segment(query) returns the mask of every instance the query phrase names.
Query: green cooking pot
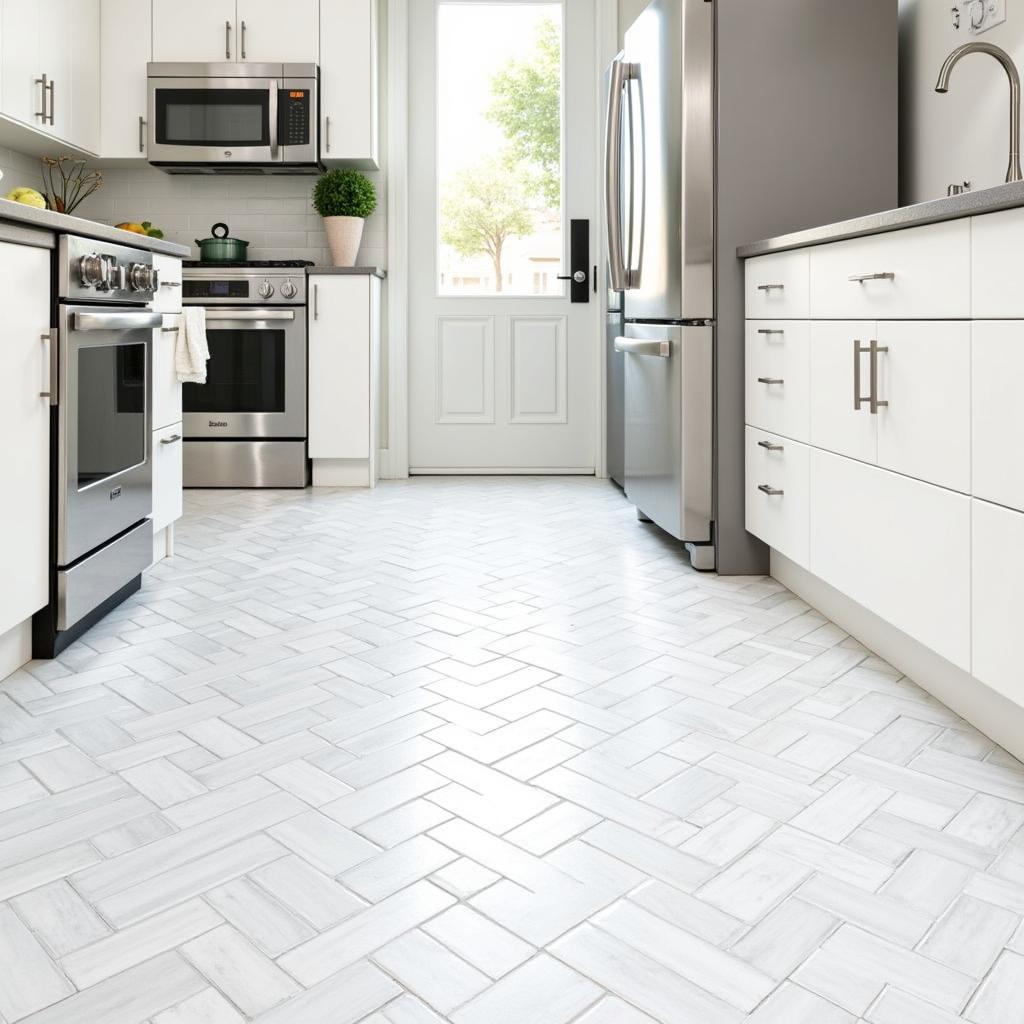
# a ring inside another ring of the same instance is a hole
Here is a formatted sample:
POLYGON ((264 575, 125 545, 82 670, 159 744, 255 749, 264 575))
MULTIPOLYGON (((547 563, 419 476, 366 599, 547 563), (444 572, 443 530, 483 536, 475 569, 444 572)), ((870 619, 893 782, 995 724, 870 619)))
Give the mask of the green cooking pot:
POLYGON ((247 255, 248 241, 228 237, 229 229, 227 224, 218 221, 211 228, 211 233, 213 237, 201 240, 196 239, 195 244, 200 248, 200 261, 211 262, 245 261, 247 255))

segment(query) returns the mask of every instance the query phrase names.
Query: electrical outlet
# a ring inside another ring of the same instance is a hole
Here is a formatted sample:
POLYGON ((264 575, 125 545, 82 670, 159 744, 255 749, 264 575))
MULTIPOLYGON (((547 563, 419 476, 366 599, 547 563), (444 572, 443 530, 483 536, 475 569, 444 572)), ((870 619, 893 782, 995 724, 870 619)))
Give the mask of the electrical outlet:
POLYGON ((967 28, 972 35, 977 35, 983 33, 1007 20, 1006 7, 1007 0, 966 0, 958 5, 961 17, 959 22, 967 28))

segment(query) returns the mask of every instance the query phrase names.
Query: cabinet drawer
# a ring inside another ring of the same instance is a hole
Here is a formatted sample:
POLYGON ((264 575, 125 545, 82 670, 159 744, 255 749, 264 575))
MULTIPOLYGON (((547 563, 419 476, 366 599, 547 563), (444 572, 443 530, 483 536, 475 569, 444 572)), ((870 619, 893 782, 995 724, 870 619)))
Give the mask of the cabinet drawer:
POLYGON ((748 260, 745 267, 745 316, 750 319, 805 318, 809 315, 808 289, 809 285, 808 253, 805 249, 796 251, 773 254, 748 260))
POLYGON ((1024 380, 1024 324, 1018 321, 986 322, 977 321, 972 326, 972 456, 973 470, 972 491, 975 496, 1024 511, 1024 406, 1021 402, 1021 385, 1024 380))
POLYGON ((746 437, 745 470, 746 475, 745 502, 746 529, 801 566, 807 567, 809 560, 809 447, 787 438, 747 426, 746 437))
POLYGON ((1024 247, 1024 208, 1018 208, 971 218, 972 268, 972 315, 977 318, 1001 318, 1024 317, 1024 294, 1020 286, 1020 257, 1024 247))
POLYGON ((760 428, 802 441, 808 440, 809 422, 809 354, 808 347, 809 325, 807 321, 789 320, 785 321, 748 321, 746 325, 745 356, 746 422, 760 428))
POLYGON ((956 318, 970 316, 971 300, 970 261, 970 221, 963 219, 817 246, 810 253, 810 310, 813 317, 878 318, 956 318))
POLYGON ((964 670, 970 671, 971 498, 849 459, 812 449, 810 463, 810 571, 861 605, 964 670))
POLYGON ((152 520, 154 533, 162 529, 182 516, 182 423, 178 422, 163 429, 152 431, 152 520))
POLYGON ((182 260, 154 252, 153 257, 153 263, 159 274, 159 285, 152 303, 152 309, 157 312, 172 313, 180 312, 182 308, 182 260))
POLYGON ((1024 616, 1024 514, 981 501, 974 500, 972 506, 972 674, 1016 703, 1024 706, 1024 681, 1017 639, 1024 616))

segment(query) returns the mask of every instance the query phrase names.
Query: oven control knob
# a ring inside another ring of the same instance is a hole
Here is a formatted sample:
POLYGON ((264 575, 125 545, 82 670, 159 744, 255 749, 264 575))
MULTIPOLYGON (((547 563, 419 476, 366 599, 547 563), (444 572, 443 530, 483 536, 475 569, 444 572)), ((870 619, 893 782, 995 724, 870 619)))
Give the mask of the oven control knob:
POLYGON ((155 290, 157 273, 151 265, 139 263, 132 263, 128 270, 128 283, 132 291, 141 292, 155 290))
POLYGON ((281 286, 281 294, 284 298, 289 299, 294 298, 297 293, 297 289, 294 283, 290 280, 286 280, 281 286))
POLYGON ((79 269, 81 282, 84 286, 104 289, 109 286, 109 262, 105 257, 95 253, 82 256, 79 263, 79 269))
POLYGON ((274 294, 274 286, 269 280, 265 280, 258 286, 258 295, 262 298, 268 298, 274 294))

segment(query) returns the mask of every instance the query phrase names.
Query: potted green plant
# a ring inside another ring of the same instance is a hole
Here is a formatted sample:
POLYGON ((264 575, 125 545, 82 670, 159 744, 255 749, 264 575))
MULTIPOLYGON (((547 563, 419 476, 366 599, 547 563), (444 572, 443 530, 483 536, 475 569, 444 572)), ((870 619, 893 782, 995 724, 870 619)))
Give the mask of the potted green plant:
POLYGON ((376 208, 377 198, 374 186, 366 176, 354 170, 332 169, 323 174, 317 181, 313 189, 312 202, 314 207, 324 220, 326 234, 334 265, 341 267, 354 267, 361 241, 365 220, 376 208))

